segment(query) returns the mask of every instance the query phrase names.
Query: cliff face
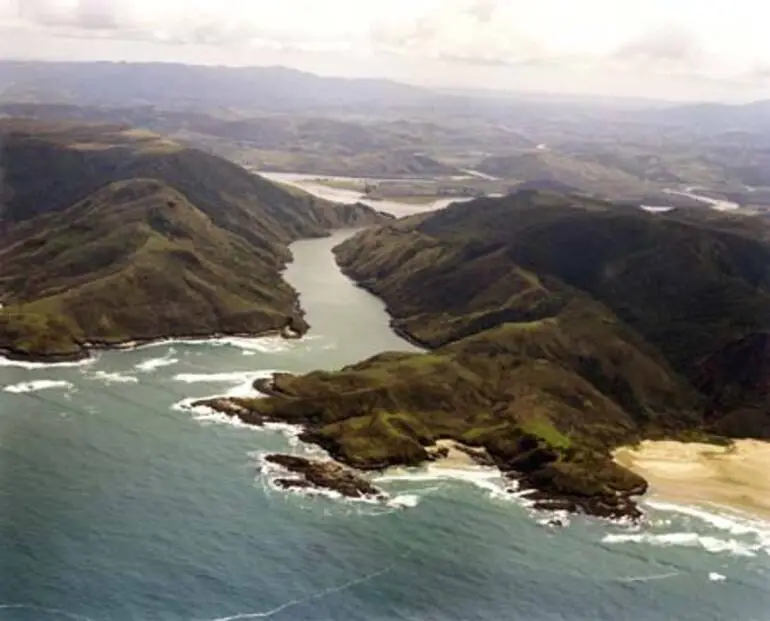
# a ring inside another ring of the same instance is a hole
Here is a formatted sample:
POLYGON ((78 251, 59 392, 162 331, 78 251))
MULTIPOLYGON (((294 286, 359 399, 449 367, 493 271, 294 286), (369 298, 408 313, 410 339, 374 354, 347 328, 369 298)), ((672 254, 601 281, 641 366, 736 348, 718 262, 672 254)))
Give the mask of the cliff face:
POLYGON ((617 209, 600 202, 545 193, 524 192, 502 199, 483 199, 364 232, 337 247, 337 259, 348 275, 387 301, 396 329, 432 350, 424 354, 384 354, 337 372, 277 377, 270 398, 244 403, 243 420, 265 416, 309 425, 308 437, 345 462, 367 469, 398 463, 415 464, 427 459, 426 447, 445 437, 486 449, 499 466, 541 492, 544 505, 583 509, 599 515, 636 515, 629 495, 645 489, 645 482, 611 462, 612 448, 647 437, 708 438, 714 435, 739 435, 744 428, 763 435, 770 426, 767 414, 760 414, 766 367, 748 369, 753 359, 765 357, 766 338, 754 336, 770 332, 770 279, 765 270, 770 254, 758 221, 663 217, 617 209), (742 396, 719 403, 720 385, 742 396))
POLYGON ((0 163, 4 174, 0 207, 0 349, 12 355, 52 359, 81 357, 91 345, 164 337, 276 331, 290 325, 297 333, 307 330, 294 291, 281 279, 280 271, 291 256, 286 245, 297 238, 325 235, 329 229, 389 222, 386 217, 365 206, 341 206, 298 192, 291 192, 219 158, 179 146, 152 133, 112 126, 49 124, 0 120, 0 163))

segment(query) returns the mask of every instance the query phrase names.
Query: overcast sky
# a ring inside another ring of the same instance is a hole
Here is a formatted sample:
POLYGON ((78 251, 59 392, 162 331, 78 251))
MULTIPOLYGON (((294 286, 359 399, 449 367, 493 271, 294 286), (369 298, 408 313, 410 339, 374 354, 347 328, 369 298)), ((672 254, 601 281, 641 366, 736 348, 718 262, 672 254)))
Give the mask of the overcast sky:
POLYGON ((149 60, 242 65, 283 64, 326 74, 389 77, 424 85, 661 97, 671 99, 714 99, 737 100, 770 97, 770 36, 766 35, 770 7, 757 0, 421 0, 0 0, 0 57, 75 60, 149 60))

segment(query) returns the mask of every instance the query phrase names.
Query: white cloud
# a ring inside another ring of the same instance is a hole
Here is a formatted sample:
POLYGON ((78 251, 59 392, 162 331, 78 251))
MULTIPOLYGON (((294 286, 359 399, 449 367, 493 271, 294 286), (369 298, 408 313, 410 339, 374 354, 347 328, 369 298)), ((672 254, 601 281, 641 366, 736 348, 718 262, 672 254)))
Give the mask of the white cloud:
POLYGON ((367 56, 389 56, 413 63, 440 61, 458 65, 543 66, 558 67, 566 71, 589 68, 595 71, 719 77, 762 76, 755 68, 770 65, 770 40, 763 31, 770 9, 754 0, 708 1, 697 0, 479 0, 216 0, 0 0, 0 29, 49 37, 54 50, 57 38, 76 37, 204 45, 227 49, 348 52, 359 58, 367 56))

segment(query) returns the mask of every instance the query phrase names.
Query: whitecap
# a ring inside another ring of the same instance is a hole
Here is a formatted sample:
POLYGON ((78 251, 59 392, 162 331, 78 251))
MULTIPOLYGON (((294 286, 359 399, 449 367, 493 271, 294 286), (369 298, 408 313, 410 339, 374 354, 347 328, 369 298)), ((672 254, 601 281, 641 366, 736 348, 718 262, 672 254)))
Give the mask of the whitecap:
POLYGON ((208 374, 179 374, 175 376, 174 380, 189 384, 198 383, 229 383, 233 385, 230 389, 224 392, 201 397, 191 397, 180 400, 171 406, 172 410, 190 412, 194 413, 194 419, 207 424, 224 424, 242 428, 247 427, 253 429, 265 429, 282 432, 291 439, 297 437, 303 429, 299 426, 276 423, 269 423, 261 427, 244 423, 237 417, 230 416, 203 405, 192 405, 198 402, 217 398, 250 397, 258 397, 262 395, 254 388, 254 382, 259 379, 267 379, 279 371, 273 370, 208 374))
POLYGON ((396 496, 388 501, 386 503, 388 507, 402 509, 417 507, 421 499, 419 495, 413 494, 405 494, 396 496))
MULTIPOLYGON (((303 444, 299 439, 305 428, 305 426, 286 423, 268 422, 263 425, 264 429, 283 435, 291 447, 296 448, 303 444)), ((303 445, 306 453, 310 455, 321 455, 328 456, 328 453, 316 445, 303 445)))
POLYGON ((261 370, 257 371, 244 371, 224 373, 200 374, 179 374, 173 377, 173 380, 189 384, 200 383, 224 383, 231 384, 232 388, 228 390, 224 393, 220 393, 206 397, 200 397, 192 400, 209 399, 219 397, 256 397, 262 395, 254 387, 254 382, 259 379, 268 379, 280 371, 275 370, 261 370))
POLYGON ((568 527, 571 523, 569 511, 561 510, 555 510, 557 511, 546 512, 546 517, 539 519, 538 524, 542 526, 552 527, 556 526, 563 527, 568 527))
POLYGON ((256 379, 265 375, 265 372, 244 371, 246 372, 213 373, 207 374, 178 374, 174 376, 174 380, 190 384, 193 383, 235 383, 240 384, 249 379, 256 379))
POLYGON ((93 364, 99 357, 93 356, 76 361, 68 362, 53 362, 49 363, 43 362, 34 362, 11 359, 0 355, 0 367, 11 367, 22 368, 30 370, 68 368, 87 366, 93 364))
MULTIPOLYGON (((669 513, 691 519, 733 536, 752 542, 749 548, 752 553, 763 549, 770 556, 770 523, 761 519, 747 516, 726 508, 718 507, 719 513, 702 508, 655 501, 646 501, 647 506, 656 510, 669 513)), ((714 549, 733 544, 715 543, 715 541, 725 541, 712 538, 705 540, 705 544, 714 549)))
POLYGON ((725 582, 727 579, 727 577, 721 574, 715 572, 711 572, 710 574, 709 572, 709 580, 713 582, 725 582))
POLYGON ((159 357, 149 359, 136 364, 134 368, 141 372, 150 373, 160 368, 174 365, 178 363, 180 359, 173 357, 176 352, 172 347, 165 356, 159 357))
POLYGON ((421 469, 392 469, 376 478, 376 482, 383 483, 402 481, 413 482, 438 481, 449 480, 469 483, 488 492, 494 497, 511 497, 515 495, 510 491, 515 483, 511 482, 506 486, 499 469, 479 466, 459 469, 454 469, 430 465, 421 469))
POLYGON ((138 383, 138 378, 128 375, 124 375, 117 372, 95 371, 85 376, 89 379, 102 381, 107 384, 120 383, 138 383))
POLYGON ((5 392, 16 394, 21 394, 30 393, 43 390, 58 389, 71 390, 75 387, 69 382, 61 380, 49 380, 44 379, 27 382, 24 382, 12 385, 9 385, 4 388, 5 392))
POLYGON ((198 338, 182 338, 164 339, 138 345, 130 349, 137 351, 172 345, 218 347, 231 347, 241 350, 243 354, 251 356, 261 353, 273 354, 288 351, 297 346, 321 338, 317 336, 305 336, 299 339, 285 339, 278 335, 268 336, 243 337, 235 336, 217 336, 198 338))
POLYGON ((631 534, 606 534, 601 543, 610 544, 635 543, 643 543, 660 547, 678 546, 685 547, 699 547, 713 554, 728 553, 737 556, 751 557, 755 556, 759 546, 750 544, 733 539, 721 539, 692 532, 681 532, 658 534, 646 532, 631 534))
POLYGON ((762 521, 735 514, 729 515, 725 513, 716 513, 697 507, 667 503, 658 501, 649 500, 644 503, 652 509, 676 514, 693 518, 710 525, 719 530, 723 530, 735 535, 758 534, 770 534, 770 524, 762 521))
POLYGON ((193 419, 203 424, 211 424, 226 425, 238 428, 260 429, 257 427, 246 423, 236 416, 229 416, 223 413, 215 411, 205 406, 189 407, 195 414, 193 419))
POLYGON ((668 579, 679 576, 680 572, 667 572, 665 573, 641 576, 633 576, 618 578, 617 581, 626 583, 658 581, 668 579))
POLYGON ((290 350, 304 339, 291 340, 278 336, 270 336, 268 337, 257 337, 253 338, 245 337, 224 337, 216 340, 214 344, 227 345, 236 348, 241 349, 244 353, 253 355, 257 353, 273 354, 280 353, 290 350))

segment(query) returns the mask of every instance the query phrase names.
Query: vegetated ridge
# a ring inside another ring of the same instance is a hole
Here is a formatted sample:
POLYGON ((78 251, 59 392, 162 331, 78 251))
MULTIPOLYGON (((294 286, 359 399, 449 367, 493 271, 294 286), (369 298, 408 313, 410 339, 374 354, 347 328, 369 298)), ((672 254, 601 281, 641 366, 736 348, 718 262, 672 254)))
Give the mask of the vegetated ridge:
POLYGON ((647 438, 723 440, 732 437, 770 438, 767 373, 770 350, 770 253, 766 226, 759 219, 709 214, 651 215, 639 210, 618 209, 598 200, 525 190, 502 199, 481 199, 363 232, 336 248, 338 261, 348 275, 386 301, 396 330, 429 350, 425 354, 385 353, 333 373, 317 372, 303 376, 277 375, 267 388, 270 398, 238 401, 230 413, 257 424, 268 418, 306 425, 305 439, 321 445, 339 460, 362 469, 419 464, 429 459, 429 447, 442 438, 485 449, 502 471, 513 474, 545 508, 579 510, 606 517, 639 516, 633 497, 647 489, 645 480, 612 462, 613 448, 647 438))
POLYGON ((363 205, 337 205, 297 191, 289 191, 218 157, 184 147, 150 132, 118 126, 0 120, 0 169, 3 173, 0 200, 0 350, 14 356, 50 360, 79 358, 92 347, 169 337, 283 331, 294 336, 308 330, 294 292, 279 274, 291 257, 287 245, 297 238, 323 236, 332 228, 369 225, 388 221, 387 217, 363 205))

